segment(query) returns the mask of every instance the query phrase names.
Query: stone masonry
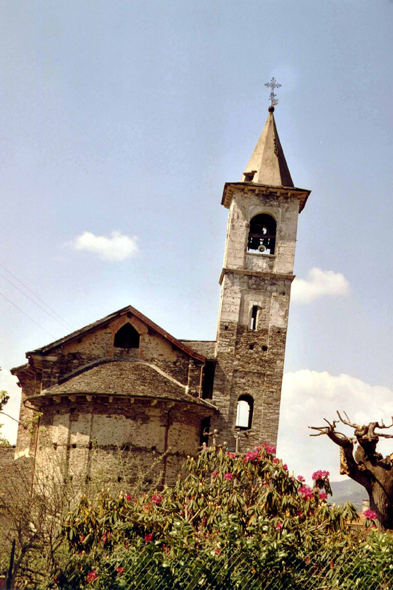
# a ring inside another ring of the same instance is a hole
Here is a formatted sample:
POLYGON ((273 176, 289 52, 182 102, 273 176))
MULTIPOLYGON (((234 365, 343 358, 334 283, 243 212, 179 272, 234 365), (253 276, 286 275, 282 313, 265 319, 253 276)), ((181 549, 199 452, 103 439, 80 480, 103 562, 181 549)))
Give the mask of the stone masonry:
POLYGON ((66 475, 79 481, 87 481, 103 467, 113 480, 132 477, 137 464, 147 472, 155 457, 162 458, 160 481, 173 484, 187 455, 195 454, 214 428, 219 430, 219 438, 234 450, 238 431, 248 436, 241 444, 241 450, 265 442, 275 445, 277 437, 291 286, 293 275, 298 216, 307 201, 309 191, 294 187, 279 139, 271 106, 265 127, 240 182, 226 183, 222 203, 229 211, 224 263, 220 279, 221 293, 216 341, 177 340, 130 305, 45 347, 27 353, 27 364, 13 369, 22 389, 20 422, 15 458, 29 457, 33 470, 61 463, 66 475), (242 402, 248 409, 248 423, 237 423, 242 402))

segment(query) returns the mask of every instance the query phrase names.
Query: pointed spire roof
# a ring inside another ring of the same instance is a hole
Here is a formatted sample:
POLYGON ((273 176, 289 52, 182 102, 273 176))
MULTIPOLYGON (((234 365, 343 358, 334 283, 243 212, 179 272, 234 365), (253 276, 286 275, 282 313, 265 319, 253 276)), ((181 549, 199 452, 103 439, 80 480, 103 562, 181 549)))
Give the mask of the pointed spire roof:
POLYGON ((242 182, 251 182, 271 186, 295 187, 293 183, 280 141, 274 117, 274 106, 270 106, 268 117, 261 135, 242 177, 242 182))

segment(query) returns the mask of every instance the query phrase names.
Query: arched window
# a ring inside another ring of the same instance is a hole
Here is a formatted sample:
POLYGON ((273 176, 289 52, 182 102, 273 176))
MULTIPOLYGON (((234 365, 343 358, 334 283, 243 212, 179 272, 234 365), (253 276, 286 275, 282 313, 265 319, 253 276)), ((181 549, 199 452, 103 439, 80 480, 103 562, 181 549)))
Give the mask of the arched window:
POLYGON ((125 325, 121 327, 115 335, 114 342, 114 346, 120 348, 139 348, 140 335, 137 331, 130 323, 126 323, 125 325))
POLYGON ((274 254, 276 237, 276 221, 270 215, 264 214, 259 214, 252 218, 250 225, 250 229, 248 239, 248 252, 266 254, 274 254))
POLYGON ((241 395, 238 400, 237 407, 236 422, 235 427, 245 430, 251 429, 252 423, 253 411, 254 399, 249 395, 241 395))
POLYGON ((257 330, 258 318, 258 306, 252 306, 249 325, 250 330, 257 330))

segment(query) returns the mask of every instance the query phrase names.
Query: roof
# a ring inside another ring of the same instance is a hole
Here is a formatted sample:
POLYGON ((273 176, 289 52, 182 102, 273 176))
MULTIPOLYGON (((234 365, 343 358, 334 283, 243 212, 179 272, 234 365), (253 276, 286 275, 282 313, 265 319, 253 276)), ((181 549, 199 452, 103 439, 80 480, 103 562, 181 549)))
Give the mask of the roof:
POLYGON ((205 357, 194 350, 167 332, 132 306, 129 305, 89 325, 45 346, 26 353, 26 357, 35 354, 45 354, 58 347, 74 339, 94 330, 99 327, 106 324, 115 318, 125 314, 130 313, 143 322, 154 331, 159 334, 178 348, 193 358, 202 362, 205 362, 205 357))
MULTIPOLYGON (((109 395, 172 400, 200 405, 214 409, 212 403, 193 396, 188 393, 186 387, 155 366, 143 361, 126 362, 122 361, 111 361, 99 365, 80 373, 64 382, 53 386, 44 391, 38 396, 33 396, 38 399, 55 396, 80 394, 85 395, 109 395), (155 385, 152 390, 152 380, 155 385)), ((31 396, 28 401, 32 400, 31 396)))
POLYGON ((270 186, 285 187, 294 187, 290 172, 285 157, 280 141, 274 117, 274 107, 269 107, 269 113, 264 128, 245 170, 242 180, 246 182, 250 180, 253 182, 270 186))
POLYGON ((181 342, 187 346, 190 346, 194 350, 200 354, 202 354, 205 358, 210 360, 215 358, 216 341, 199 341, 182 339, 181 342))

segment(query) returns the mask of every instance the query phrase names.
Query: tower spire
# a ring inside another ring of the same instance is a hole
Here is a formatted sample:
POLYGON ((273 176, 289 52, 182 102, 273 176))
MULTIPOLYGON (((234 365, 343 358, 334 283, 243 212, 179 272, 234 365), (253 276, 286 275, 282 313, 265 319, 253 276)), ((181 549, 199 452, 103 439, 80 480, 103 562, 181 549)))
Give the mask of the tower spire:
POLYGON ((275 106, 278 102, 274 89, 282 86, 276 82, 274 77, 270 82, 264 85, 271 88, 270 98, 271 104, 268 109, 269 113, 264 128, 252 155, 244 172, 242 178, 242 182, 251 182, 271 186, 275 186, 294 187, 290 172, 285 157, 280 141, 274 117, 275 106))

